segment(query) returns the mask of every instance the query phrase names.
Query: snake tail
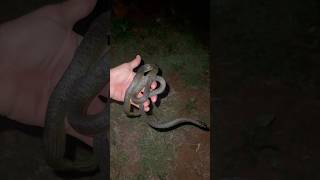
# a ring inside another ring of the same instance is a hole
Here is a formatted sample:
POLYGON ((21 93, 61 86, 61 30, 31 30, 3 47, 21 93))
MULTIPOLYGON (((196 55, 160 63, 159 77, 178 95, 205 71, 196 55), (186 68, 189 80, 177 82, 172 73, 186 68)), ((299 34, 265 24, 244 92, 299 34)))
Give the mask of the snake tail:
POLYGON ((202 129, 205 130, 209 130, 209 128, 205 122, 197 120, 195 120, 187 118, 176 118, 178 119, 174 119, 174 120, 162 123, 161 123, 157 121, 147 121, 148 125, 155 129, 169 129, 177 127, 180 125, 187 124, 191 124, 197 126, 202 129))

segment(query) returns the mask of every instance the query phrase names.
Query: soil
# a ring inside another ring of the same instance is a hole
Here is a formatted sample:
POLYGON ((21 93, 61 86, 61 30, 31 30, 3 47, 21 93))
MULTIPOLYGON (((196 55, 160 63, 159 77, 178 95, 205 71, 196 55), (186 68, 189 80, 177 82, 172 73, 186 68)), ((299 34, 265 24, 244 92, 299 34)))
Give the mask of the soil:
MULTIPOLYGON (((172 169, 168 179, 184 179, 188 180, 197 179, 210 179, 210 133, 197 129, 190 129, 182 132, 182 138, 177 140, 183 142, 178 149, 175 161, 171 163, 172 169)), ((168 84, 174 84, 175 91, 180 92, 175 94, 177 97, 178 101, 185 102, 189 99, 185 97, 196 97, 196 101, 195 105, 196 109, 195 111, 202 111, 203 114, 208 115, 210 114, 209 109, 209 92, 200 93, 199 89, 185 89, 178 75, 173 73, 169 75, 168 84)), ((178 113, 178 116, 182 117, 185 116, 193 116, 190 112, 185 110, 178 113)))
POLYGON ((208 151, 209 147, 210 137, 207 132, 199 130, 194 130, 191 132, 184 132, 184 136, 189 139, 183 142, 183 144, 178 148, 176 158, 174 162, 170 165, 172 168, 168 179, 184 179, 188 180, 201 179, 210 179, 210 151, 208 151))
MULTIPOLYGON (((188 180, 197 179, 210 179, 210 134, 209 132, 194 128, 183 131, 182 138, 175 140, 183 143, 178 148, 176 157, 175 161, 171 163, 172 169, 167 179, 184 179, 188 180)), ((175 84, 175 91, 180 92, 176 94, 177 100, 182 102, 187 100, 186 96, 187 97, 196 97, 195 111, 202 112, 202 114, 208 117, 208 114, 210 117, 209 106, 209 91, 202 92, 198 89, 189 89, 183 88, 181 81, 177 76, 171 74, 172 79, 168 79, 168 83, 175 84)), ((181 117, 192 116, 192 114, 188 111, 182 111, 177 114, 181 117)))

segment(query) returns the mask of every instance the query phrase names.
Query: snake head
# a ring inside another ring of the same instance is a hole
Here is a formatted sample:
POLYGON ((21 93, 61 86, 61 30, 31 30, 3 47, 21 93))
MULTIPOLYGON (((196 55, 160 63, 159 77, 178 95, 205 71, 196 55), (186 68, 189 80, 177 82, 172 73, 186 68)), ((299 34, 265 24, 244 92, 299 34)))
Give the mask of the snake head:
POLYGON ((210 130, 210 129, 206 123, 202 121, 198 121, 201 127, 202 128, 206 130, 210 130))

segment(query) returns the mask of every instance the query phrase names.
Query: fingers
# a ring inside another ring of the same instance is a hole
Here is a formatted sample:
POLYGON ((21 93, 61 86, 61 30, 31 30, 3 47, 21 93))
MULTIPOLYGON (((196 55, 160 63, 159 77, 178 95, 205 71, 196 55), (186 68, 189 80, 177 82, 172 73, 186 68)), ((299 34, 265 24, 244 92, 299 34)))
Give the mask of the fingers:
POLYGON ((66 21, 67 25, 72 26, 79 20, 89 15, 89 14, 94 8, 97 2, 97 0, 68 0, 61 3, 61 9, 63 16, 64 20, 66 21))
POLYGON ((157 84, 155 80, 153 83, 152 81, 151 88, 151 89, 155 89, 157 86, 157 84))
MULTIPOLYGON (((144 107, 144 111, 147 112, 150 110, 149 104, 150 106, 150 100, 149 99, 143 103, 144 107)), ((152 103, 155 103, 157 100, 157 95, 150 97, 152 103)), ((138 97, 142 97, 144 95, 141 93, 139 93, 138 97)), ((136 105, 134 106, 139 107, 138 105, 134 104, 132 105, 136 105)))
POLYGON ((148 99, 145 103, 144 101, 144 108, 145 112, 148 112, 150 109, 149 104, 150 106, 150 102, 148 99))
MULTIPOLYGON (((147 112, 150 110, 149 104, 150 106, 150 100, 146 100, 143 104, 144 108, 144 111, 147 112)), ((139 108, 139 105, 135 103, 131 102, 132 105, 138 108, 139 108)), ((138 97, 142 97, 143 95, 143 94, 141 91, 138 95, 138 97)), ((151 101, 154 102, 156 101, 151 101)))
MULTIPOLYGON (((143 103, 145 112, 148 112, 150 109, 149 104, 150 106, 150 100, 148 100, 143 103)), ((152 103, 155 103, 157 100, 157 95, 150 97, 152 103)), ((152 81, 151 88, 152 89, 156 89, 157 85, 156 81, 154 81, 153 83, 152 81)), ((140 92, 138 95, 138 97, 142 97, 143 96, 143 92, 140 92)), ((132 103, 134 106, 139 107, 137 104, 133 103, 132 103)))
MULTIPOLYGON (((137 67, 141 62, 141 57, 140 55, 136 55, 136 57, 132 60, 130 62, 123 64, 126 65, 121 67, 124 67, 128 68, 131 70, 137 67)), ((150 106, 149 108, 151 102, 153 103, 155 103, 157 100, 157 96, 153 96, 149 99, 151 99, 151 101, 150 100, 146 100, 143 104, 144 105, 144 109, 146 112, 150 110, 150 106)), ((154 82, 151 83, 151 89, 155 89, 157 88, 157 84, 155 80, 154 82)), ((113 91, 111 88, 110 92, 110 97, 114 99, 115 96, 111 96, 113 95, 111 94, 113 91)), ((139 105, 132 102, 131 103, 132 105, 138 108, 139 106, 139 105)), ((143 96, 143 92, 140 92, 137 97, 141 97, 143 96)), ((111 85, 112 84, 112 77, 111 75, 110 83, 111 85)), ((117 78, 119 78, 119 76, 115 76, 114 79, 117 78)), ((133 78, 134 77, 132 77, 131 82, 133 78)), ((110 85, 110 86, 111 87, 113 86, 110 85)), ((111 72, 110 74, 112 74, 111 72)), ((124 89, 126 89, 125 87, 124 89)), ((124 92, 123 94, 125 94, 124 92)), ((120 97, 119 99, 121 99, 120 97)), ((123 97, 122 99, 124 99, 123 97)), ((112 70, 111 71, 112 73, 112 70)), ((129 84, 128 85, 129 87, 129 84)))
POLYGON ((136 68, 138 65, 139 67, 139 65, 141 61, 141 57, 142 56, 138 55, 134 58, 136 59, 134 59, 130 62, 129 63, 129 64, 131 68, 132 69, 136 68))
POLYGON ((151 100, 154 104, 157 100, 157 96, 152 96, 151 99, 151 100))
MULTIPOLYGON (((157 85, 156 81, 154 81, 151 85, 151 89, 154 89, 152 90, 156 89, 157 85)), ((157 96, 155 96, 157 95, 153 96, 150 98, 153 103, 155 103, 157 100, 157 96)))

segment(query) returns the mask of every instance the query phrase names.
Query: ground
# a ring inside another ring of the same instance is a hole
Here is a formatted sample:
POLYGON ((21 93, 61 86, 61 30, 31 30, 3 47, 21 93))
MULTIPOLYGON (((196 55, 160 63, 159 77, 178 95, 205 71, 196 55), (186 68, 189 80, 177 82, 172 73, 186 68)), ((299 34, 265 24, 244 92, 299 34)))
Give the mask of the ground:
MULTIPOLYGON (((131 59, 137 54, 141 55, 144 63, 154 63, 158 64, 162 71, 162 75, 166 80, 169 87, 165 95, 160 96, 160 105, 156 114, 160 119, 167 120, 182 117, 198 118, 210 124, 209 87, 209 62, 208 47, 196 36, 189 30, 184 30, 176 24, 171 24, 168 19, 162 18, 158 21, 155 20, 137 24, 134 20, 121 18, 115 18, 113 23, 114 31, 113 35, 114 39, 112 49, 114 59, 112 65, 117 65, 121 62, 126 62, 131 59)), ((166 132, 158 132, 150 128, 145 121, 148 121, 149 117, 133 118, 127 118, 122 110, 121 104, 113 104, 111 110, 111 137, 112 141, 111 152, 111 177, 115 179, 210 179, 210 133, 191 126, 187 126, 166 132)))

